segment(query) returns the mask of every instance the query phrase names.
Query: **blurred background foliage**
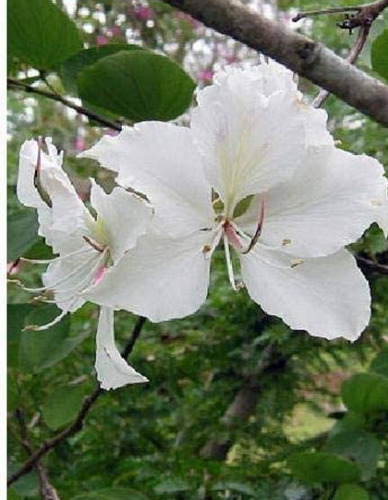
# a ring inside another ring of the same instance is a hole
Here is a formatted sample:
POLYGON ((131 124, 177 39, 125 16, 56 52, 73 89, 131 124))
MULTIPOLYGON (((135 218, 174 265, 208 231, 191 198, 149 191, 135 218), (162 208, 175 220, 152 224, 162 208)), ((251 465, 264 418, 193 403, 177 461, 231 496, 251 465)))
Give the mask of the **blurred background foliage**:
MULTIPOLYGON (((82 430, 53 450, 43 461, 60 498, 79 500, 223 499, 292 500, 332 499, 337 500, 386 500, 388 493, 387 452, 388 378, 388 278, 365 269, 373 294, 373 315, 371 323, 358 342, 328 341, 290 330, 278 319, 265 316, 243 290, 236 294, 229 288, 222 253, 215 258, 210 297, 198 313, 182 320, 155 324, 147 323, 131 357, 131 364, 152 381, 148 385, 130 386, 102 395, 90 412, 82 430)), ((49 331, 21 333, 24 324, 42 324, 55 314, 54 307, 30 302, 30 296, 10 285, 8 323, 9 392, 8 397, 9 436, 8 440, 9 472, 15 471, 28 457, 21 443, 17 412, 23 412, 33 448, 69 424, 79 411, 84 396, 92 392, 96 384, 93 368, 97 308, 90 303, 49 331)), ((199 87, 210 83, 215 70, 229 64, 257 63, 258 54, 224 36, 218 35, 183 13, 175 11, 159 1, 125 0, 56 0, 56 5, 74 21, 86 47, 131 44, 166 55, 181 66, 199 87)), ((36 216, 19 205, 15 195, 18 154, 21 144, 30 137, 49 136, 65 153, 65 167, 83 200, 88 198, 89 176, 94 176, 108 190, 113 184, 112 177, 89 160, 75 158, 107 131, 58 102, 12 87, 8 94, 8 200, 9 276, 39 287, 41 268, 15 260, 21 255, 47 259, 51 252, 36 235, 36 216)), ((255 0, 246 2, 265 15, 321 41, 345 58, 356 37, 335 26, 344 16, 320 16, 294 23, 290 20, 298 11, 334 6, 327 0, 255 0)), ((326 103, 330 129, 345 150, 373 155, 388 167, 388 131, 331 96, 326 103)), ((37 88, 53 90, 80 103, 76 87, 67 85, 64 68, 39 72, 10 50, 8 65, 9 75, 37 88)), ((351 250, 369 259, 388 264, 388 244, 377 227, 372 227, 351 250)), ((35 470, 13 484, 8 497, 15 500, 40 498, 38 477, 35 470)), ((382 15, 374 24, 369 40, 357 65, 372 74, 371 45, 388 24, 382 15)), ((124 346, 137 319, 121 311, 116 318, 117 343, 124 346)), ((124 123, 134 123, 126 114, 94 106, 104 117, 124 123)), ((305 80, 299 85, 311 100, 318 90, 305 80)), ((342 0, 339 5, 356 5, 360 0, 342 0)), ((189 111, 175 119, 185 125, 189 111)))

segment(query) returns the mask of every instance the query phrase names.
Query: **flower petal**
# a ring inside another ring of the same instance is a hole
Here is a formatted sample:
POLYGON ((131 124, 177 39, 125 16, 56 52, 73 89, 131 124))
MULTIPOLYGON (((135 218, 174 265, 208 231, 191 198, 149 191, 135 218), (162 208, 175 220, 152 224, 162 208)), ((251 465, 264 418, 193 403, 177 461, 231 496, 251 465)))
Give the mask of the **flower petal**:
POLYGON ((96 341, 96 357, 95 366, 97 374, 97 378, 100 383, 102 388, 107 390, 114 389, 130 384, 145 383, 149 380, 137 372, 123 359, 117 349, 114 339, 114 311, 110 308, 102 307, 100 311, 96 341))
MULTIPOLYGON (((324 146, 317 148, 309 148, 304 161, 290 180, 268 191, 265 196, 265 216, 261 234, 261 241, 277 248, 283 247, 282 251, 301 257, 316 257, 328 255, 357 240, 369 226, 378 218, 383 206, 387 207, 387 180, 384 176, 384 170, 377 160, 365 155, 358 156, 330 146, 324 146)), ((244 215, 235 221, 244 231, 253 234, 256 227, 261 200, 257 197, 244 215)))
POLYGON ((370 294, 368 284, 350 253, 344 250, 324 258, 308 259, 298 265, 290 266, 291 257, 279 252, 265 250, 257 245, 249 254, 241 257, 241 267, 243 280, 251 297, 269 314, 277 316, 293 329, 302 329, 313 335, 330 339, 342 337, 352 341, 356 340, 368 324, 370 316, 370 294))
POLYGON ((218 82, 198 92, 198 107, 194 110, 191 124, 196 144, 204 160, 205 173, 212 186, 219 194, 227 207, 228 215, 232 214, 236 204, 248 195, 265 191, 290 177, 299 163, 305 147, 305 139, 304 126, 300 111, 300 104, 297 100, 294 91, 277 92, 267 97, 257 89, 255 79, 247 78, 244 70, 229 72, 218 82))
POLYGON ((211 203, 211 189, 205 179, 198 154, 193 145, 189 129, 170 124, 157 122, 138 123, 134 128, 124 127, 121 133, 114 137, 105 136, 91 149, 81 154, 81 156, 93 158, 99 161, 101 165, 111 170, 118 172, 117 183, 126 188, 130 187, 145 194, 155 209, 155 215, 164 231, 174 237, 184 235, 209 226, 213 218, 211 203))
POLYGON ((96 303, 112 307, 116 309, 124 309, 149 318, 152 322, 157 322, 186 316, 195 312, 203 303, 206 299, 209 281, 210 258, 205 257, 203 250, 204 246, 210 244, 212 235, 205 230, 180 239, 165 238, 152 234, 140 238, 136 247, 123 256, 116 266, 109 270, 102 281, 85 293, 86 297, 96 303))
POLYGON ((90 200, 98 215, 97 222, 91 228, 93 237, 95 231, 95 240, 101 243, 109 244, 110 252, 114 263, 128 250, 134 247, 139 237, 145 234, 149 222, 152 214, 152 210, 148 203, 132 193, 126 192, 123 188, 119 187, 114 188, 110 194, 106 194, 102 188, 92 179, 90 179, 92 184, 90 200))

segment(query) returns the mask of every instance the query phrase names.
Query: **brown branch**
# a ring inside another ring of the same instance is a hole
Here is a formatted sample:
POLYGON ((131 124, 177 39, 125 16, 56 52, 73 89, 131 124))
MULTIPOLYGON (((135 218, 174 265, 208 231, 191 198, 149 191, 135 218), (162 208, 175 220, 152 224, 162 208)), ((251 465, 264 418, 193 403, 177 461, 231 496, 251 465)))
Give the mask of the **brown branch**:
POLYGON ((256 367, 248 376, 244 377, 244 381, 219 422, 221 429, 220 435, 209 440, 201 449, 199 453, 202 458, 222 461, 226 459, 229 450, 233 443, 231 438, 234 430, 246 422, 255 410, 256 407, 262 393, 262 388, 261 383, 265 375, 276 372, 283 371, 287 364, 289 358, 280 354, 275 348, 273 344, 268 344, 264 351, 259 364, 256 367))
MULTIPOLYGON (((40 485, 41 495, 44 500, 60 500, 60 499, 54 487, 50 484, 48 476, 47 471, 38 459, 34 465, 38 475, 40 485)), ((21 409, 17 408, 15 412, 15 415, 19 425, 21 440, 23 446, 29 456, 33 456, 33 450, 28 434, 27 426, 26 426, 23 413, 21 409)))
POLYGON ((27 84, 11 78, 7 78, 7 87, 11 89, 16 89, 25 91, 25 92, 43 96, 47 98, 55 101, 60 102, 66 106, 76 111, 76 112, 96 121, 102 125, 117 131, 121 131, 122 127, 121 124, 112 121, 107 119, 100 115, 82 106, 77 105, 72 102, 71 101, 55 92, 49 92, 27 84))
MULTIPOLYGON (((101 388, 97 388, 93 393, 86 397, 78 414, 73 423, 50 439, 44 441, 38 450, 34 452, 26 462, 21 466, 19 470, 12 474, 7 481, 8 487, 21 477, 29 472, 34 468, 36 463, 45 455, 69 437, 80 431, 83 427, 83 423, 91 408, 99 397, 105 392, 101 388)), ((122 353, 123 358, 127 358, 132 351, 135 344, 141 333, 143 327, 146 321, 145 317, 139 317, 131 334, 131 336, 122 353)))
POLYGON ((332 93, 356 109, 388 128, 388 86, 364 73, 348 63, 320 43, 314 41, 262 16, 248 7, 235 0, 160 0, 185 12, 203 23, 207 26, 233 38, 279 62, 293 71, 332 93))

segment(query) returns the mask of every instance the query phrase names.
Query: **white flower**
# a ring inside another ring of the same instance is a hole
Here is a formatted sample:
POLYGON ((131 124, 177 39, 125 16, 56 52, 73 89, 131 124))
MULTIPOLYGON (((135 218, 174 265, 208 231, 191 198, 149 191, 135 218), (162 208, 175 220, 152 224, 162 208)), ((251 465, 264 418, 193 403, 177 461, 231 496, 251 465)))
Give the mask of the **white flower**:
MULTIPOLYGON (((37 209, 39 222, 39 233, 59 256, 49 261, 32 261, 40 263, 50 263, 42 278, 44 286, 37 289, 23 288, 34 293, 53 294, 54 301, 61 310, 61 314, 49 324, 31 328, 37 330, 46 329, 57 323, 69 312, 73 312, 85 303, 85 292, 99 282, 103 282, 107 269, 116 267, 120 270, 120 262, 126 252, 134 248, 139 237, 144 234, 151 215, 151 209, 144 201, 117 186, 108 196, 96 183, 92 181, 91 204, 96 213, 96 217, 92 216, 78 196, 67 175, 62 168, 62 154, 58 154, 50 139, 45 139, 47 153, 42 150, 42 145, 33 140, 27 141, 21 146, 17 190, 17 194, 20 201, 26 206, 37 209)), ((114 343, 113 332, 113 312, 110 308, 101 307, 97 336, 96 369, 98 379, 104 389, 116 388, 129 383, 140 383, 148 380, 138 373, 122 359, 114 343)))
POLYGON ((199 308, 206 298, 209 280, 210 258, 218 243, 223 240, 230 283, 236 289, 240 288, 234 276, 230 247, 236 252, 240 260, 242 280, 250 295, 267 313, 279 316, 293 329, 304 329, 313 335, 334 338, 341 336, 351 340, 356 339, 368 323, 370 315, 370 295, 368 285, 351 255, 344 246, 357 240, 371 223, 378 219, 379 210, 387 210, 386 197, 387 183, 381 166, 374 158, 354 155, 336 148, 326 129, 326 114, 304 104, 290 73, 274 64, 263 64, 257 68, 248 70, 233 69, 218 75, 215 83, 198 93, 198 106, 193 114, 191 130, 158 122, 141 123, 132 128, 126 128, 116 137, 106 137, 83 155, 96 159, 105 167, 117 172, 117 183, 144 193, 155 209, 153 231, 141 238, 135 250, 123 257, 121 268, 108 271, 106 279, 92 290, 89 296, 98 303, 133 311, 157 321, 186 316, 199 308))

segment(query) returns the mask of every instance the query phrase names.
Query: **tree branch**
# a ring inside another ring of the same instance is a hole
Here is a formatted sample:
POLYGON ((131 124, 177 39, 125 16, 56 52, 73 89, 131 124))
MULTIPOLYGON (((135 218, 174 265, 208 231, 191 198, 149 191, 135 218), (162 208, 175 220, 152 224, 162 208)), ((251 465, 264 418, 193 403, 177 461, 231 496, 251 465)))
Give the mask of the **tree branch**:
MULTIPOLYGON (((160 0, 183 11, 212 28, 274 59, 300 75, 332 93, 359 111, 365 114, 377 122, 388 127, 388 87, 381 82, 369 76, 351 65, 320 43, 314 41, 264 17, 235 0, 160 0)), ((381 8, 388 0, 378 2, 381 8)))
POLYGON ((121 124, 112 121, 107 119, 100 115, 82 106, 77 105, 72 102, 66 98, 57 93, 51 92, 46 91, 11 78, 7 78, 7 87, 11 89, 16 89, 25 91, 25 92, 43 96, 49 99, 59 102, 81 114, 96 121, 102 125, 110 128, 117 131, 121 131, 122 127, 121 124))
MULTIPOLYGON (((10 476, 7 482, 8 487, 21 477, 31 471, 39 460, 45 455, 69 437, 75 434, 81 430, 85 419, 91 408, 99 397, 105 392, 101 388, 97 388, 93 393, 86 397, 78 414, 73 423, 50 439, 44 441, 38 450, 31 454, 30 458, 20 467, 20 469, 10 476)), ((131 334, 131 336, 122 353, 123 358, 127 358, 132 351, 135 344, 141 333, 143 327, 146 321, 145 317, 139 317, 131 334)))
MULTIPOLYGON (((60 499, 54 487, 50 484, 47 472, 44 466, 37 460, 34 465, 38 475, 42 497, 45 500, 60 500, 60 499)), ((33 451, 30 440, 28 434, 27 426, 26 426, 23 413, 21 409, 17 408, 15 412, 15 415, 19 425, 21 440, 22 444, 28 455, 33 456, 33 451)))

